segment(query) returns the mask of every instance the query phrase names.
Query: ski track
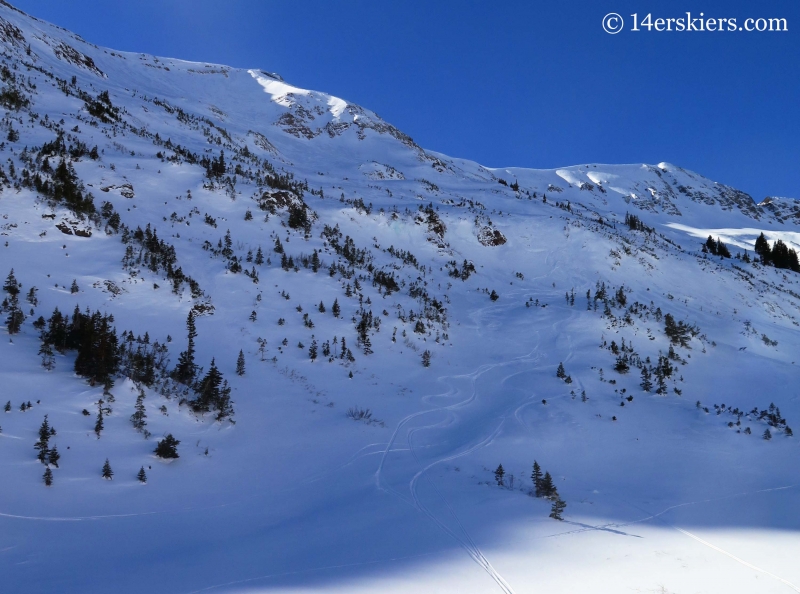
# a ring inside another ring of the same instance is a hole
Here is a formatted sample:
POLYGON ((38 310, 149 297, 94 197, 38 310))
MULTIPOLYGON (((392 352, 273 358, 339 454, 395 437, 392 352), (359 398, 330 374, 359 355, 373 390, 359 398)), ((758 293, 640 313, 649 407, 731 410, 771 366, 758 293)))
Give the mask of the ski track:
MULTIPOLYGON (((753 570, 764 574, 782 583, 796 592, 800 592, 800 588, 787 580, 777 575, 750 563, 723 549, 673 524, 667 522, 661 518, 662 515, 675 508, 744 496, 794 488, 794 485, 759 490, 751 492, 740 493, 718 498, 686 503, 673 506, 667 508, 661 512, 652 515, 639 521, 640 522, 652 519, 656 519, 663 524, 728 557, 740 564, 753 570)), ((645 511, 641 508, 631 504, 635 508, 645 511)))
MULTIPOLYGON (((469 454, 490 444, 499 434, 505 422, 505 417, 501 418, 498 426, 489 435, 463 450, 434 460, 416 473, 409 482, 411 501, 404 495, 389 486, 382 483, 382 473, 386 465, 388 454, 392 451, 397 451, 393 447, 402 428, 415 419, 424 415, 436 412, 449 412, 448 416, 442 421, 408 430, 407 436, 408 450, 417 464, 422 463, 413 446, 413 436, 415 432, 424 429, 443 429, 452 424, 455 418, 453 412, 474 402, 478 398, 477 380, 486 373, 500 367, 515 364, 535 364, 539 359, 538 352, 539 336, 537 331, 537 346, 527 354, 499 363, 480 365, 473 373, 439 377, 440 382, 465 378, 469 379, 471 388, 469 396, 461 401, 410 414, 399 421, 384 451, 375 473, 376 487, 381 490, 392 493, 424 514, 440 529, 454 539, 468 554, 497 584, 504 593, 513 594, 514 590, 492 565, 482 552, 470 535, 449 502, 430 478, 426 475, 427 471, 437 465, 469 454), (419 479, 423 477, 433 489, 458 527, 456 532, 433 513, 422 501, 418 492, 419 479)), ((476 322, 476 332, 480 334, 479 314, 487 308, 481 308, 469 316, 476 322)), ((528 370, 523 370, 511 374, 502 379, 501 383, 514 376, 528 370)), ((423 396, 422 401, 426 403, 439 395, 423 396)), ((448 396, 458 393, 458 389, 453 388, 444 395, 448 396)), ((516 407, 513 414, 516 415, 520 407, 516 407)))

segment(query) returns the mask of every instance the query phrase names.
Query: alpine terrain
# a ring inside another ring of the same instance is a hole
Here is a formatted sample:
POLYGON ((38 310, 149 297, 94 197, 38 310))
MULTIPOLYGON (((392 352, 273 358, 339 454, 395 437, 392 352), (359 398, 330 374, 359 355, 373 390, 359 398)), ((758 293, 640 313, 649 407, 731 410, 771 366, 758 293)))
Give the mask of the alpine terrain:
POLYGON ((791 432, 800 424, 800 202, 776 197, 760 200, 670 163, 619 165, 585 164, 552 170, 494 169, 424 149, 374 112, 330 95, 294 87, 276 74, 104 49, 2 2, 0 8, 0 217, 1 324, 0 364, 0 590, 11 593, 382 592, 800 593, 800 445, 791 432))

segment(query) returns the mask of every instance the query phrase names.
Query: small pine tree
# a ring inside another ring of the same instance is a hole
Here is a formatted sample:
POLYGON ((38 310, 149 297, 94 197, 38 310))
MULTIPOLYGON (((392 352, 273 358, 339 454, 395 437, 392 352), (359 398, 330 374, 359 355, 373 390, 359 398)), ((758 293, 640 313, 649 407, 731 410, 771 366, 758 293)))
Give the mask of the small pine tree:
POLYGON ((341 312, 340 307, 338 303, 338 297, 334 302, 332 306, 332 313, 335 318, 339 317, 341 312))
POLYGON ((321 300, 318 307, 318 311, 321 313, 325 313, 326 311, 326 309, 323 302, 321 300))
POLYGON ((11 403, 9 400, 4 407, 4 412, 9 413, 11 410, 11 403))
POLYGON ((52 470, 48 467, 45 471, 43 477, 44 482, 47 487, 52 486, 53 480, 53 475, 52 470))
POLYGON ((47 371, 51 371, 55 366, 55 362, 54 353, 51 345, 47 342, 43 342, 38 352, 41 357, 41 364, 47 371))
POLYGON ((46 464, 47 462, 49 446, 49 441, 51 434, 51 427, 50 427, 47 414, 45 416, 38 433, 39 437, 38 441, 34 444, 34 448, 38 450, 37 458, 42 464, 46 464))
POLYGON ((58 462, 60 459, 60 455, 55 445, 48 451, 48 461, 47 459, 48 464, 53 466, 57 468, 59 467, 58 462))
POLYGON ((80 290, 78 285, 76 279, 74 279, 70 290, 72 294, 78 293, 79 291, 80 290))
POLYGON ((563 520, 562 513, 567 505, 560 497, 557 497, 553 503, 551 507, 551 511, 549 517, 560 521, 563 520))
POLYGON ((104 479, 108 480, 112 480, 114 473, 110 465, 108 458, 107 458, 103 466, 101 475, 104 479))
POLYGON ((560 362, 558 367, 557 370, 556 376, 559 378, 563 379, 566 377, 566 373, 563 364, 563 362, 560 362))
POLYGON ((143 466, 142 466, 137 474, 137 480, 143 484, 147 483, 147 477, 144 469, 143 466))
POLYGON ((135 412, 131 415, 130 419, 134 427, 138 431, 142 431, 147 424, 146 417, 146 409, 144 403, 144 399, 145 395, 142 389, 137 397, 135 405, 135 412))
POLYGON ((534 494, 537 498, 542 496, 542 484, 543 474, 540 466, 537 461, 534 461, 532 473, 531 477, 534 487, 534 494))
POLYGON ((99 408, 94 429, 94 431, 99 439, 101 433, 104 428, 103 415, 102 408, 99 408))
POLYGON ((3 286, 3 290, 13 297, 18 296, 20 289, 20 285, 17 280, 14 274, 14 269, 12 268, 9 273, 5 282, 3 286))
POLYGON ((499 295, 497 294, 495 290, 492 290, 490 297, 491 301, 496 301, 499 299, 499 295))
POLYGON ((171 434, 167 434, 163 440, 159 441, 154 451, 158 457, 168 459, 175 459, 180 457, 177 451, 177 447, 180 443, 180 441, 174 438, 171 434))
POLYGON ((318 347, 317 342, 312 336, 312 341, 310 346, 309 349, 309 357, 313 363, 314 360, 315 361, 318 355, 318 347))
POLYGON ((431 355, 430 351, 426 349, 423 353, 422 356, 422 363, 425 368, 430 367, 431 363, 431 355))
POLYGON ((264 262, 264 258, 262 250, 260 246, 259 245, 255 258, 255 264, 261 266, 264 262))
POLYGON ((195 345, 194 340, 197 336, 194 314, 193 310, 190 310, 186 322, 188 338, 187 350, 180 353, 176 367, 173 372, 173 378, 179 382, 190 385, 194 378, 197 371, 197 366, 195 363, 195 345))
POLYGON ((652 390, 653 386, 651 379, 651 375, 649 369, 644 365, 641 370, 641 381, 640 386, 644 391, 649 392, 652 390))
POLYGON ((498 486, 504 486, 504 481, 505 471, 501 463, 494 472, 495 478, 498 486))
POLYGON ((772 435, 769 429, 767 428, 763 434, 763 439, 766 440, 771 440, 772 436, 772 435))
POLYGON ((237 361, 236 368, 236 374, 242 377, 245 373, 245 360, 243 350, 240 350, 237 361))

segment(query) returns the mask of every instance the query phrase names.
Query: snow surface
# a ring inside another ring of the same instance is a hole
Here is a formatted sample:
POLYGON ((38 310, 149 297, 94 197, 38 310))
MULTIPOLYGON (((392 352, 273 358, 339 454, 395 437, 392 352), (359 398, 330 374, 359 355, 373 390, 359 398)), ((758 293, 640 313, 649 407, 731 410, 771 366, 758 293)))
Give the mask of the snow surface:
POLYGON ((92 431, 100 389, 73 374, 74 352, 58 357, 51 373, 40 367, 38 333, 30 323, 40 315, 86 307, 113 313, 117 328, 169 342, 171 362, 186 345, 185 318, 196 301, 145 267, 135 277, 122 269, 125 244, 95 228, 91 238, 62 234, 54 225, 92 226, 27 189, 4 186, 0 195, 0 275, 13 268, 24 289, 39 287, 39 302, 19 333, 0 340, 0 405, 10 399, 13 411, 0 415, 0 570, 4 592, 165 592, 557 592, 766 593, 800 592, 800 475, 797 440, 776 430, 771 441, 760 439, 767 423, 746 418, 753 435, 738 432, 712 406, 764 409, 773 401, 792 427, 800 421, 797 362, 800 285, 795 273, 701 255, 699 246, 709 233, 750 252, 757 233, 797 243, 798 225, 741 193, 674 165, 580 165, 553 170, 495 169, 428 151, 371 112, 325 94, 301 90, 261 72, 97 48, 66 31, 2 6, 0 19, 20 29, 24 42, 4 37, 5 61, 37 86, 29 108, 7 114, 21 138, 0 149, 3 170, 21 169, 20 152, 56 138, 41 120, 60 121, 73 137, 102 150, 99 162, 83 157, 73 165, 97 204, 107 199, 130 228, 150 224, 175 248, 181 268, 199 282, 215 312, 198 318, 198 364, 215 359, 234 389, 235 424, 195 416, 177 401, 147 389, 148 440, 129 423, 138 390, 129 379, 117 378, 113 408, 99 440, 92 431), (95 95, 106 89, 125 122, 211 158, 224 149, 230 167, 242 147, 323 193, 304 197, 317 216, 309 238, 287 227, 285 210, 265 218, 255 203, 263 189, 239 175, 233 191, 208 185, 201 166, 158 159, 153 138, 92 121, 80 98, 64 95, 44 70, 95 95), (638 373, 617 374, 612 354, 600 345, 622 339, 653 360, 670 348, 661 323, 649 316, 621 324, 622 310, 587 309, 585 293, 599 282, 700 328, 702 334, 677 352, 683 360, 666 396, 642 391, 638 373), (336 225, 404 285, 387 297, 365 279, 361 293, 383 325, 371 334, 373 354, 355 348, 358 297, 345 297, 347 279, 303 268, 285 273, 272 246, 278 236, 293 257, 318 250, 326 266, 341 260, 321 236, 323 224, 336 225), (229 228, 237 256, 261 247, 272 263, 258 267, 259 283, 228 270, 201 245, 217 243, 229 228), (46 489, 33 446, 43 415, 48 414, 62 458, 52 487, 46 489), (445 305, 448 319, 417 334, 407 312, 421 308, 408 289, 415 280, 445 305), (567 506, 562 523, 548 517, 550 502, 529 496, 533 459, 551 473, 567 506), (320 342, 345 335, 357 361, 310 361, 307 350, 313 335, 320 342), (180 439, 180 459, 167 463, 153 456, 155 441, 168 431, 180 439), (57 56, 58 41, 92 58, 100 73, 57 56), (417 209, 432 203, 447 228, 441 237, 428 227, 417 209), (477 272, 464 281, 447 275, 450 262, 473 261, 477 272), (630 232, 624 225, 625 212, 635 213, 657 233, 630 232), (476 237, 487 226, 507 238, 503 245, 483 246, 476 237), (344 414, 355 405, 371 409, 375 423, 354 422, 344 414), (391 246, 414 253, 420 267, 405 264, 384 251, 391 246), (515 482, 496 486, 493 472, 500 462, 515 482), (233 373, 239 348, 244 351, 248 369, 242 378, 233 373), (218 125, 181 122, 174 107, 218 125), (99 478, 106 457, 116 473, 112 482, 99 478), (555 377, 560 361, 574 380, 569 385, 555 377), (369 214, 340 198, 373 204, 369 214), (431 368, 419 363, 425 348, 432 352, 431 368), (335 298, 343 309, 338 320, 329 311, 335 298), (268 340, 264 361, 258 351, 259 337, 268 340), (134 478, 144 464, 149 483, 134 478), (315 323, 306 328, 298 305, 315 323), (133 199, 117 190, 130 183, 133 199), (563 296, 575 289, 574 306, 563 296))

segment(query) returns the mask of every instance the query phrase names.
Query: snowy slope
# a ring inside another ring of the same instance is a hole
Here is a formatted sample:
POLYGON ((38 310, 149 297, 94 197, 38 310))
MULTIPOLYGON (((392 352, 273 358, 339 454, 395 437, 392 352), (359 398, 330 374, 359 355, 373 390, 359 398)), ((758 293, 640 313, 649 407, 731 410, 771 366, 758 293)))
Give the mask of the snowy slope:
POLYGON ((700 252, 709 233, 741 256, 761 234, 800 249, 796 200, 769 199, 757 204, 750 196, 674 165, 578 165, 551 170, 495 169, 425 150, 375 113, 328 94, 296 88, 276 74, 101 49, 58 27, 22 14, 3 2, 0 9, 3 72, 0 219, 0 275, 14 269, 25 319, 19 331, 0 340, 0 406, 10 400, 11 411, 0 416, 0 568, 8 592, 242 592, 246 591, 423 592, 800 592, 800 477, 797 439, 759 413, 774 403, 790 428, 800 424, 797 365, 799 274, 700 252), (43 368, 36 319, 76 308, 113 314, 115 329, 167 345, 165 372, 147 386, 117 373, 110 394, 75 373, 76 351, 56 352, 53 370, 43 368), (191 411, 192 390, 167 377, 187 345, 186 318, 197 313, 197 363, 207 371, 213 357, 232 389, 234 415, 223 420, 191 411), (31 179, 51 180, 61 160, 71 165, 98 212, 84 213, 37 189, 31 179), (174 249, 176 267, 198 284, 174 284, 131 235, 148 225, 174 249), (566 507, 562 522, 549 518, 551 501, 530 496, 533 460, 551 473, 566 507), (52 438, 62 456, 47 488, 34 444, 45 414, 57 432, 52 438), (641 388, 640 367, 654 371, 661 357, 672 370, 661 394, 641 388), (698 329, 685 345, 671 344, 665 332, 665 314, 698 329), (167 432, 180 440, 178 460, 164 461, 152 452, 167 432), (143 392, 149 438, 129 420, 143 392), (626 212, 638 216, 653 232, 628 229, 626 212), (98 407, 108 409, 99 438, 94 429, 98 407), (347 410, 369 408, 373 417, 353 421, 347 410), (110 482, 99 475, 106 458, 116 473, 110 482), (501 487, 493 474, 501 462, 507 474, 501 487), (244 376, 235 374, 240 349, 246 361, 244 376), (225 166, 219 176, 211 171, 223 150, 225 166), (613 369, 621 356, 630 364, 627 374, 613 369), (282 266, 277 240, 295 267, 282 266), (354 360, 339 357, 343 337, 354 360), (572 383, 555 376, 561 362, 572 383), (36 286, 36 304, 24 297, 36 286))

